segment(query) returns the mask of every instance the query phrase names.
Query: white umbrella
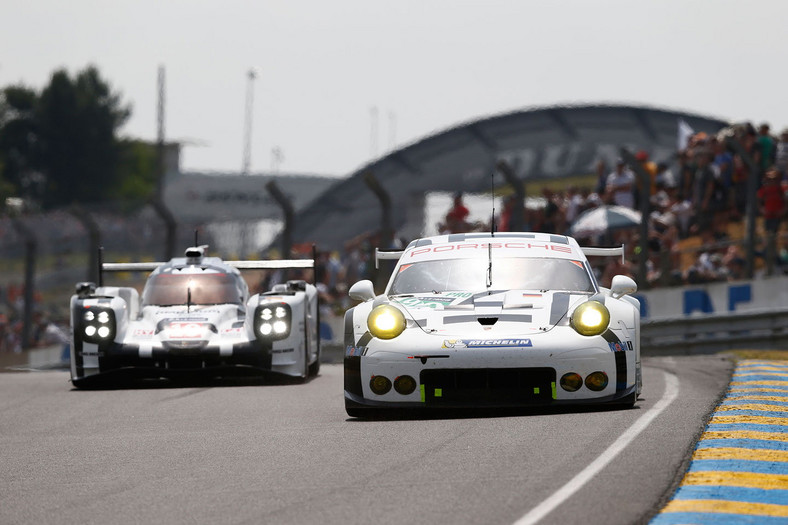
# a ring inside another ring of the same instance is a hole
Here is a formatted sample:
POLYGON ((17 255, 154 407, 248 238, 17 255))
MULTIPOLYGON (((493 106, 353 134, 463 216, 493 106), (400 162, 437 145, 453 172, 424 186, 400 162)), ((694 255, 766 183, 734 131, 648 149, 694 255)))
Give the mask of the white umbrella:
POLYGON ((614 205, 604 205, 586 211, 576 218, 570 229, 572 236, 583 236, 601 234, 613 230, 638 226, 641 222, 641 213, 626 207, 614 205))

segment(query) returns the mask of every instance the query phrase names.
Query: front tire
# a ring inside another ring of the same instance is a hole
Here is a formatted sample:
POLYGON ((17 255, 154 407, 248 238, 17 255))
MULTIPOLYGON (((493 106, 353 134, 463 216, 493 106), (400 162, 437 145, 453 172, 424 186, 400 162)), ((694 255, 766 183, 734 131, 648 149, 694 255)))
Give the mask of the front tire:
POLYGON ((311 377, 315 377, 318 375, 320 368, 320 351, 318 347, 317 356, 315 362, 308 366, 308 375, 311 377))

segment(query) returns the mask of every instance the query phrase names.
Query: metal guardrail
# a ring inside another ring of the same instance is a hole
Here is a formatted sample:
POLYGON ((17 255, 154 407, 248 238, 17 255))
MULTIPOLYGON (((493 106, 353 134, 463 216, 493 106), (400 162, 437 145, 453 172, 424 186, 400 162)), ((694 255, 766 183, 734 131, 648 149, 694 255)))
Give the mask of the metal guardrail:
POLYGON ((674 318, 648 321, 643 321, 641 325, 641 350, 644 355, 667 355, 709 353, 738 349, 759 349, 788 350, 788 309, 773 310, 719 315, 674 318))

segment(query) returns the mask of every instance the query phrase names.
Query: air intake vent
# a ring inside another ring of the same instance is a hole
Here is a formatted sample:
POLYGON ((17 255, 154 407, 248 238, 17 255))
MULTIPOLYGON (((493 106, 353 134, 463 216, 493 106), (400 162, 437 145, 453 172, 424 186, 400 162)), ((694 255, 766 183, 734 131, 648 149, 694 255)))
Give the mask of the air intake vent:
POLYGON ((199 263, 199 261, 204 255, 204 253, 208 246, 206 245, 202 245, 200 246, 190 247, 185 250, 185 255, 189 263, 194 264, 199 263))
POLYGON ((484 326, 491 326, 495 324, 498 320, 498 317, 481 317, 477 318, 479 323, 484 326))

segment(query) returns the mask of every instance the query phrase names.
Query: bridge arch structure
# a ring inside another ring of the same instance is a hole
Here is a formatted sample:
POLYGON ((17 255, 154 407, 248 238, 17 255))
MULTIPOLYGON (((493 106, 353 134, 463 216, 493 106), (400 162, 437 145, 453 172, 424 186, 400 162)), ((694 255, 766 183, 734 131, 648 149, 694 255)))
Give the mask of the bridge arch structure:
MULTIPOLYGON (((673 161, 677 150, 679 121, 683 120, 695 131, 714 133, 728 124, 723 120, 680 111, 633 105, 577 105, 526 109, 463 123, 412 143, 372 161, 330 187, 298 215, 293 233, 294 242, 316 242, 321 249, 339 249, 348 238, 378 229, 381 223, 381 210, 377 199, 364 180, 365 173, 371 173, 391 197, 391 228, 406 238, 419 236, 423 220, 424 195, 429 192, 482 192, 490 189, 490 175, 499 160, 506 160, 518 177, 526 182, 592 173, 597 162, 601 158, 611 167, 623 146, 633 151, 645 150, 653 161, 673 161)), ((504 184, 503 178, 497 175, 496 184, 504 184)))

